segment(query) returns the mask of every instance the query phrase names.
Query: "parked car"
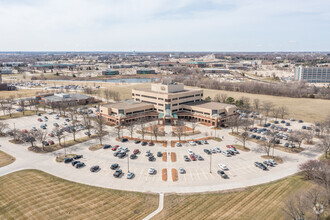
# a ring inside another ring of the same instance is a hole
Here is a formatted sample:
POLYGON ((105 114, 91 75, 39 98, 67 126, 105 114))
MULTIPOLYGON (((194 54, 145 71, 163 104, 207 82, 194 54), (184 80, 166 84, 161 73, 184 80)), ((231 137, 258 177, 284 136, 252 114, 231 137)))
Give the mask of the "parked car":
POLYGON ((162 157, 163 155, 163 153, 161 152, 157 152, 157 157, 162 157))
POLYGON ((53 123, 53 126, 58 127, 59 127, 59 124, 57 123, 53 123))
POLYGON ((216 147, 215 150, 219 153, 221 153, 222 152, 220 148, 218 147, 216 147))
POLYGON ((145 141, 141 142, 142 147, 143 146, 147 146, 145 145, 149 144, 145 141))
POLYGON ((195 155, 190 155, 190 159, 193 161, 196 161, 196 159, 195 155))
POLYGON ((217 172, 222 178, 227 179, 228 177, 225 173, 224 171, 220 170, 217 171, 217 172))
POLYGON ((227 151, 222 151, 222 154, 226 156, 226 157, 230 157, 232 155, 227 151))
POLYGON ((152 155, 149 155, 148 157, 148 161, 154 161, 155 159, 156 158, 152 155))
POLYGON ((91 136, 90 132, 86 132, 88 131, 84 132, 85 135, 90 136, 91 136))
POLYGON ((148 145, 149 146, 153 146, 155 144, 153 142, 149 142, 148 145))
POLYGON ((303 120, 298 120, 298 123, 303 123, 303 120))
POLYGON ((202 142, 198 140, 194 141, 197 143, 195 144, 201 145, 202 143, 202 142))
POLYGON ((184 174, 186 172, 185 169, 184 169, 180 167, 179 169, 179 173, 182 174, 184 174))
POLYGON ((125 152, 121 152, 117 155, 119 159, 120 158, 124 158, 126 155, 126 153, 125 152))
POLYGON ((219 163, 218 165, 220 169, 221 168, 223 170, 228 170, 228 167, 224 164, 219 163))
POLYGON ((136 141, 133 143, 138 144, 142 141, 138 140, 134 140, 136 141))
POLYGON ((126 138, 121 138, 120 141, 123 142, 127 142, 129 140, 126 138))
POLYGON ((136 159, 137 158, 136 154, 131 154, 130 157, 130 159, 136 159))
POLYGON ((107 149, 111 148, 111 145, 105 144, 107 145, 103 145, 103 149, 107 149))
POLYGON ((182 147, 182 144, 180 142, 176 142, 175 146, 178 147, 182 147))
POLYGON ((119 166, 119 164, 117 163, 115 163, 111 165, 110 168, 110 169, 114 170, 118 168, 119 166))
POLYGON ((136 175, 134 173, 130 172, 128 172, 126 177, 127 179, 131 179, 136 175))
POLYGON ((151 175, 156 173, 156 170, 153 168, 149 168, 148 173, 149 174, 151 175))
POLYGON ((40 118, 36 119, 40 122, 44 121, 40 118))
POLYGON ((49 133, 48 136, 53 137, 54 137, 54 134, 53 133, 49 133))
POLYGON ((196 146, 196 143, 193 141, 189 141, 189 144, 192 146, 196 146))
POLYGON ((209 155, 211 154, 210 150, 208 149, 204 149, 204 152, 209 155))
POLYGON ((64 161, 64 163, 69 163, 73 161, 73 158, 65 158, 64 161))
POLYGON ((86 165, 82 162, 80 162, 76 164, 75 167, 78 168, 84 167, 86 165))
POLYGON ((189 157, 185 155, 184 157, 184 161, 187 162, 191 161, 190 160, 189 157))
POLYGON ((112 151, 116 151, 119 147, 120 146, 116 145, 112 147, 112 151))
POLYGON ((255 162, 255 164, 254 162, 255 166, 263 170, 267 170, 267 167, 263 164, 259 162, 255 162))
POLYGON ((119 178, 123 173, 121 169, 118 169, 118 171, 117 169, 113 175, 114 177, 119 178))
POLYGON ((48 141, 49 145, 54 145, 54 141, 50 140, 48 141))
POLYGON ((76 160, 71 162, 72 164, 72 166, 74 166, 78 163, 79 163, 81 162, 76 160))
POLYGON ((209 144, 207 140, 202 140, 202 143, 205 144, 209 144))
POLYGON ((83 155, 76 155, 72 158, 76 160, 84 157, 83 156, 83 155))
POLYGON ((134 149, 133 154, 137 154, 140 153, 139 149, 134 149))
POLYGON ((196 156, 197 160, 201 160, 200 161, 204 160, 204 158, 202 156, 198 155, 196 156))

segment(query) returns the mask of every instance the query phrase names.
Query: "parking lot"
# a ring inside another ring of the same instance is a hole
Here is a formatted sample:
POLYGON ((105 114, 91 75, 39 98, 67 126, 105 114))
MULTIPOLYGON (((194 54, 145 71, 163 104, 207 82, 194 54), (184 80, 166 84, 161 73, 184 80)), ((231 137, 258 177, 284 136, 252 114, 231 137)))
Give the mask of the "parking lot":
MULTIPOLYGON (((142 146, 133 142, 135 141, 121 142, 116 140, 116 133, 108 126, 109 134, 104 137, 103 144, 118 145, 129 150, 128 155, 123 158, 114 157, 114 152, 111 148, 91 151, 87 148, 99 143, 96 138, 83 143, 77 144, 66 149, 66 154, 80 154, 84 157, 78 160, 86 165, 80 168, 76 168, 69 163, 59 163, 55 161, 56 157, 65 154, 63 149, 52 153, 44 154, 36 154, 26 150, 29 144, 24 142, 25 148, 7 142, 8 138, 1 138, 2 149, 16 157, 17 161, 5 169, 14 169, 9 167, 14 167, 39 169, 65 179, 92 185, 117 189, 147 192, 201 192, 237 188, 269 182, 295 173, 298 169, 298 165, 307 160, 315 158, 320 154, 311 146, 304 146, 307 150, 298 154, 283 152, 275 149, 275 155, 282 157, 284 163, 269 168, 265 171, 255 166, 254 162, 262 162, 266 160, 260 157, 265 154, 256 143, 250 141, 246 144, 252 151, 246 152, 238 150, 239 154, 228 157, 221 153, 212 153, 212 157, 205 153, 203 149, 212 149, 218 147, 222 151, 227 149, 226 145, 240 144, 234 136, 229 135, 232 129, 223 129, 217 132, 218 137, 224 138, 221 142, 208 140, 209 144, 204 144, 193 146, 186 142, 180 147, 171 147, 169 143, 167 147, 157 143, 153 146, 142 146), (196 155, 202 156, 203 160, 185 162, 184 156, 189 156, 189 149, 196 155), (116 172, 109 167, 114 163, 118 163, 123 173, 118 179, 112 175, 116 172), (186 171, 183 175, 178 172, 178 180, 173 182, 171 168, 177 169, 182 168, 186 171), (220 169, 218 163, 227 165, 228 169, 223 171, 229 176, 226 180, 217 173, 220 169), (139 148, 140 152, 135 160, 127 158, 134 150, 139 148), (166 163, 161 157, 157 157, 157 152, 164 152, 168 154, 166 163), (155 157, 155 161, 149 161, 145 151, 150 151, 155 157), (167 169, 167 181, 162 181, 162 169, 167 169), (127 180, 128 166, 130 172, 134 173, 134 178, 127 180), (97 165, 101 168, 96 172, 91 172, 90 167, 97 165), (172 163, 170 153, 176 152, 176 161, 172 163), (152 167, 158 172, 152 175, 148 174, 148 170, 152 167)), ((39 126, 45 122, 38 122, 37 118, 44 118, 38 115, 16 119, 10 119, 11 126, 14 122, 17 129, 28 129, 39 126)), ((48 115, 48 128, 53 128, 53 123, 63 124, 65 118, 55 119, 54 115, 48 115)), ((198 129, 202 131, 195 138, 204 137, 203 133, 207 131, 211 133, 209 128, 201 125, 198 129)), ((177 136, 173 138, 169 132, 161 139, 168 140, 176 140, 177 136)), ((306 125, 304 123, 292 122, 291 127, 306 125)), ((79 131, 77 137, 84 136, 84 131, 79 131)), ((128 131, 124 130, 122 134, 129 136, 128 131)), ((169 125, 164 131, 173 130, 169 125)), ((73 137, 68 133, 68 139, 73 137)), ((140 137, 136 133, 134 137, 140 137)))

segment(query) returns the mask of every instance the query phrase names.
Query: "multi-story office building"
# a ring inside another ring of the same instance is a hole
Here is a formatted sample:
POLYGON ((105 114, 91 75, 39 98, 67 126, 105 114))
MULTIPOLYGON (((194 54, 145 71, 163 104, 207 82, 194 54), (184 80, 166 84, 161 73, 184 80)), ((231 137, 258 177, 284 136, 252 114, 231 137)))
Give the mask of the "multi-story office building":
POLYGON ((330 83, 330 68, 328 67, 304 67, 300 66, 295 68, 294 77, 294 79, 298 81, 303 80, 312 83, 330 83))
POLYGON ((232 105, 215 102, 208 102, 202 101, 203 95, 203 90, 189 90, 185 89, 183 84, 168 82, 164 82, 160 84, 152 84, 150 88, 132 90, 132 96, 133 100, 111 104, 101 105, 99 114, 110 124, 126 124, 144 118, 148 120, 158 120, 159 123, 163 124, 168 123, 175 124, 179 119, 192 120, 196 120, 207 125, 214 126, 223 126, 228 118, 237 116, 236 110, 236 106, 232 105))

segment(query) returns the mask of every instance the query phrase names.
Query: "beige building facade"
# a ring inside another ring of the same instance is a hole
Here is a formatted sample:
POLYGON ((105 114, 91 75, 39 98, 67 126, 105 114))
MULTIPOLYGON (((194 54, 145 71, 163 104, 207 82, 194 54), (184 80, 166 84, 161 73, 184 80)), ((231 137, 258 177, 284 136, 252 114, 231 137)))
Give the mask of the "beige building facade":
POLYGON ((132 90, 132 100, 128 101, 100 106, 100 110, 99 115, 101 115, 107 123, 117 125, 131 123, 141 119, 150 120, 158 120, 158 123, 163 124, 169 123, 174 124, 180 119, 187 120, 195 120, 206 125, 219 127, 225 124, 229 117, 237 117, 236 106, 232 105, 215 102, 207 102, 203 101, 203 90, 193 89, 186 90, 183 84, 168 82, 164 82, 159 84, 152 84, 150 88, 132 90))

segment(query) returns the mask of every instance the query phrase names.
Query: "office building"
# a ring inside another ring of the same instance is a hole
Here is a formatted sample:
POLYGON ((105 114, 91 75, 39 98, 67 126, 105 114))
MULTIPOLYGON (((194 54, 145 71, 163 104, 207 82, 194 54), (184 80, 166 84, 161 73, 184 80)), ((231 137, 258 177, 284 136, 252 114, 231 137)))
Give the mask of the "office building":
POLYGON ((330 83, 330 67, 304 67, 300 66, 295 68, 294 77, 295 80, 298 81, 304 80, 310 83, 330 83))

